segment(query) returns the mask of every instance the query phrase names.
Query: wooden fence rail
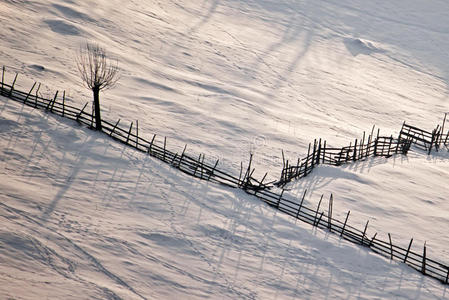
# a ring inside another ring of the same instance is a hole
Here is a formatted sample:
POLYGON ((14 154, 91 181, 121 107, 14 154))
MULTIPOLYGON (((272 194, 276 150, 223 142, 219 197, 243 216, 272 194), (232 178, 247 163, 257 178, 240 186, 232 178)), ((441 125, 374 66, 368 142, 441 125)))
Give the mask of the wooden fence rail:
MULTIPOLYGON (((219 169, 219 161, 209 162, 201 153, 198 158, 187 154, 186 147, 180 152, 169 151, 166 138, 162 141, 154 135, 151 139, 142 138, 139 134, 137 121, 134 132, 132 122, 130 128, 125 128, 120 125, 120 120, 114 123, 103 120, 102 132, 116 140, 171 165, 184 173, 197 178, 218 183, 235 188, 239 188, 286 214, 318 228, 340 235, 344 239, 369 248, 373 251, 391 259, 395 259, 405 263, 414 269, 443 283, 448 285, 449 273, 449 266, 435 260, 426 257, 425 250, 421 254, 411 250, 411 242, 408 248, 396 245, 391 242, 391 234, 388 241, 380 240, 375 232, 371 238, 367 235, 368 221, 363 230, 357 229, 349 224, 349 210, 344 221, 336 219, 332 215, 333 195, 329 196, 329 210, 325 211, 320 207, 323 197, 322 195, 317 208, 311 208, 304 205, 307 189, 301 199, 286 196, 283 189, 279 192, 272 192, 273 185, 260 180, 253 178, 252 155, 246 168, 241 164, 239 175, 232 175, 219 169)), ((399 139, 378 136, 374 139, 371 134, 365 144, 364 139, 348 147, 338 148, 326 147, 326 142, 315 141, 314 145, 309 147, 309 153, 305 159, 299 160, 295 168, 287 166, 286 171, 304 176, 310 173, 316 164, 325 163, 337 165, 372 155, 386 156, 404 151, 405 143, 399 139)), ((56 93, 54 99, 47 99, 38 95, 39 85, 35 83, 29 92, 18 91, 14 87, 17 76, 11 85, 5 83, 4 79, 5 75, 3 68, 2 80, 0 95, 4 96, 29 106, 46 110, 50 113, 74 120, 89 127, 94 129, 94 121, 93 114, 86 111, 87 103, 80 109, 65 103, 65 92, 62 99, 57 96, 61 94, 56 93)), ((434 139, 438 138, 440 145, 444 144, 443 134, 435 134, 434 139)), ((411 141, 405 134, 402 139, 406 141, 411 141)), ((413 131, 404 125, 409 135, 413 131)), ((424 132, 424 141, 430 136, 424 132)), ((419 136, 423 135, 422 131, 416 131, 419 136)))
POLYGON ((296 165, 291 165, 288 160, 283 159, 283 167, 280 178, 275 184, 282 187, 293 180, 303 178, 310 174, 315 167, 320 164, 338 166, 375 156, 384 157, 390 157, 395 154, 402 154, 406 155, 412 145, 424 150, 430 154, 432 149, 439 150, 443 145, 449 147, 449 130, 445 133, 444 129, 447 115, 446 113, 442 125, 438 126, 431 132, 409 125, 404 122, 398 137, 388 136, 380 136, 380 129, 374 137, 373 132, 366 138, 365 131, 361 140, 355 140, 353 144, 339 148, 328 147, 326 141, 315 140, 313 144, 309 144, 309 148, 307 156, 302 159, 298 159, 296 165))

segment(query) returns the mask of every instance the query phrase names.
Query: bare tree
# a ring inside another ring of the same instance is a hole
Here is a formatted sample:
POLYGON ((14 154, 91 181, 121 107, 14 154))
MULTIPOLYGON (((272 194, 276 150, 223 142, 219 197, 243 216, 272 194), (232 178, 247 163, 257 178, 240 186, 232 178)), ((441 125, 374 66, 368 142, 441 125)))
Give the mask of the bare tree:
POLYGON ((109 89, 115 86, 119 78, 119 69, 117 60, 110 60, 107 56, 105 49, 96 44, 86 43, 85 48, 81 48, 76 58, 76 61, 79 72, 84 85, 88 88, 93 91, 94 100, 95 116, 96 130, 102 130, 99 98, 99 94, 101 90, 109 89))

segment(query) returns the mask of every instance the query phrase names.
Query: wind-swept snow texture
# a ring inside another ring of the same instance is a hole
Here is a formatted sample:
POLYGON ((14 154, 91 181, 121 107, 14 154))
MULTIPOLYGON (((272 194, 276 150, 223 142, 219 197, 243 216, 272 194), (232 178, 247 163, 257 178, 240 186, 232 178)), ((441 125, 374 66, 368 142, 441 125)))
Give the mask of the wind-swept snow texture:
MULTIPOLYGON (((56 90, 66 90, 68 100, 81 106, 91 98, 90 91, 82 89, 74 60, 75 52, 87 41, 97 41, 118 59, 123 74, 117 88, 102 95, 103 115, 109 119, 138 120, 141 132, 157 133, 191 149, 219 159, 226 169, 233 170, 254 151, 256 172, 270 171, 269 178, 277 179, 282 166, 281 149, 293 160, 306 154, 308 143, 319 136, 341 147, 375 124, 388 134, 397 134, 403 120, 431 130, 448 110, 449 58, 449 4, 445 1, 354 1, 350 0, 306 1, 272 0, 234 1, 230 0, 192 1, 95 1, 7 0, 0 3, 0 63, 16 69, 30 79, 20 78, 18 87, 27 91, 35 79, 52 86, 50 90, 42 87, 41 92, 51 98, 56 90)), ((130 203, 129 190, 140 181, 127 176, 129 160, 109 160, 91 149, 99 137, 88 138, 58 121, 45 127, 36 116, 30 119, 10 112, 21 122, 45 128, 16 128, 11 120, 2 116, 0 133, 10 141, 19 138, 12 132, 33 132, 33 140, 22 149, 2 146, 2 204, 21 203, 2 224, 28 226, 15 241, 16 234, 0 239, 24 251, 19 278, 32 277, 37 290, 44 294, 46 289, 35 281, 42 278, 40 265, 33 265, 36 253, 30 240, 58 271, 68 275, 78 264, 85 273, 73 275, 70 280, 50 281, 53 292, 75 291, 72 297, 79 297, 83 286, 88 299, 89 293, 129 298, 141 293, 168 298, 195 291, 240 298, 246 289, 226 293, 232 278, 216 275, 214 289, 207 285, 210 276, 196 274, 182 280, 159 274, 155 270, 136 263, 140 276, 112 262, 124 275, 98 260, 104 255, 112 260, 124 259, 126 244, 116 245, 112 236, 107 247, 100 243, 97 248, 109 248, 108 255, 96 248, 95 238, 69 237, 66 243, 52 244, 65 239, 43 219, 63 203, 75 211, 61 207, 61 211, 72 214, 72 222, 93 211, 88 205, 75 203, 78 196, 91 202, 115 200, 120 207, 111 215, 96 212, 106 225, 99 227, 110 235, 131 235, 115 223, 132 226, 149 222, 141 209, 136 220, 126 217, 125 203, 130 203), (36 158, 32 153, 40 146, 45 149, 51 142, 48 129, 64 127, 68 135, 58 134, 60 152, 42 150, 36 158), (25 179, 15 176, 12 155, 23 170, 36 172, 25 179), (75 253, 76 265, 72 266, 50 253, 75 253), (106 179, 102 179, 102 169, 95 170, 96 159, 105 164, 106 179), (36 177, 53 188, 26 183, 36 177), (65 184, 84 172, 79 185, 65 184), (203 278, 204 289, 187 283, 203 278), (62 168, 64 152, 69 161, 80 161, 62 168), (118 180, 113 173, 116 168, 126 173, 118 180), (91 161, 91 168, 83 168, 85 161, 91 161), (121 190, 115 179, 127 186, 121 190), (160 289, 165 278, 168 288, 160 289), (50 229, 41 229, 35 221, 50 229), (40 236, 48 232, 48 240, 40 236), (75 143, 72 138, 82 135, 75 143), (73 187, 75 195, 69 198, 73 187)), ((374 159, 340 168, 320 167, 309 177, 290 186, 292 195, 302 194, 304 187, 313 193, 306 201, 317 202, 321 193, 335 193, 334 214, 341 220, 351 208, 350 224, 361 227, 370 219, 369 235, 377 231, 384 238, 388 232, 405 246, 413 235, 418 248, 427 240, 429 255, 448 262, 448 193, 449 163, 446 154, 427 156, 422 152, 392 160, 374 159)), ((312 259, 305 263, 313 270, 297 282, 298 275, 310 269, 293 264, 290 257, 301 257, 296 249, 262 246, 265 255, 295 268, 287 285, 305 281, 314 284, 297 284, 293 290, 286 288, 280 273, 249 272, 251 292, 258 292, 257 298, 277 298, 338 297, 376 297, 375 288, 383 288, 381 297, 400 297, 404 283, 407 287, 406 297, 425 297, 430 290, 434 297, 448 297, 445 289, 396 264, 375 263, 366 269, 364 256, 335 273, 315 269, 316 265, 328 267, 334 256, 319 252, 312 237, 301 237, 300 249, 308 249, 312 259), (364 279, 363 272, 374 272, 380 281, 364 279), (390 277, 403 279, 399 285, 390 277)), ((191 186, 199 183, 174 174, 152 194, 154 199, 168 199, 175 203, 202 200, 190 198, 202 194, 191 186), (172 191, 179 185, 192 188, 187 194, 172 191), (173 197, 161 197, 162 191, 174 193, 173 197)), ((240 205, 253 205, 265 215, 275 213, 240 196, 231 196, 220 188, 206 185, 222 202, 240 205)), ((183 260, 165 249, 164 243, 175 244, 161 241, 156 252, 169 260, 160 259, 169 269, 171 259, 183 260)), ((150 169, 161 178, 142 171, 150 180, 161 181, 171 170, 164 166, 150 169)), ((267 223, 259 223, 252 234, 259 235, 271 243, 267 223)), ((297 228, 289 225, 275 230, 279 235, 297 235, 297 228)), ((8 280, 7 288, 20 290, 18 297, 26 292, 19 280, 8 280)), ((159 220, 151 196, 145 195, 138 200, 153 207, 152 216, 159 220)), ((186 260, 191 268, 207 270, 209 263, 202 264, 186 260)), ((13 263, 4 264, 2 259, 2 274, 13 274, 10 267, 13 263)), ((195 231, 174 226, 178 232, 189 237, 195 231)), ((176 264, 172 271, 181 270, 190 274, 188 269, 176 264)), ((144 255, 153 255, 155 241, 150 246, 144 255)), ((216 252, 232 249, 217 243, 216 252)), ((134 238, 135 243, 146 242, 152 239, 134 238)), ((221 205, 210 205, 210 210, 221 210, 221 205)), ((366 251, 345 245, 359 254, 366 251)), ((338 247, 337 261, 345 253, 338 247)), ((222 272, 217 262, 213 274, 222 272)), ((61 278, 54 274, 49 271, 48 278, 61 278)))
POLYGON ((299 223, 238 190, 225 188, 189 177, 164 164, 114 141, 101 134, 78 127, 74 123, 2 98, 0 109, 1 122, 0 145, 0 223, 0 296, 7 299, 90 299, 94 298, 125 299, 174 299, 178 298, 249 299, 368 299, 372 298, 411 299, 444 299, 448 297, 447 287, 432 279, 425 277, 400 262, 390 261, 328 233, 299 223))

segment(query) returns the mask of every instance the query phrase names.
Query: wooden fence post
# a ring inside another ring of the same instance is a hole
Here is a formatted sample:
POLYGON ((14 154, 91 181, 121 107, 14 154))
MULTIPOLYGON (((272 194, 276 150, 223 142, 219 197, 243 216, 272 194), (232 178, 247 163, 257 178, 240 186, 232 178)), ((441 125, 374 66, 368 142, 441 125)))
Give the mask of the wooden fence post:
POLYGON ((325 157, 326 153, 326 145, 327 143, 325 139, 324 141, 324 145, 322 151, 323 155, 322 153, 323 159, 323 164, 326 164, 326 155, 325 157))
POLYGON ((66 93, 64 89, 63 93, 62 108, 62 117, 64 117, 65 111, 65 95, 66 93))
POLYGON ((390 245, 390 249, 391 259, 392 261, 394 257, 393 254, 393 247, 391 235, 389 232, 388 234, 390 245))
POLYGON ((277 208, 279 208, 280 202, 281 202, 284 191, 284 189, 282 189, 280 196, 278 197, 277 206, 276 204, 277 208))
POLYGON ((131 122, 127 137, 126 144, 128 144, 130 137, 131 131, 133 126, 133 122, 131 122))
MULTIPOLYGON (((201 168, 200 179, 203 179, 203 175, 204 165, 205 154, 204 153, 202 159, 201 164, 201 168)), ((165 146, 164 148, 164 155, 165 153, 165 146)))
POLYGON ((305 162, 304 176, 306 176, 307 175, 308 163, 309 158, 310 154, 311 147, 311 143, 309 143, 307 156, 305 162))
POLYGON ((365 138, 365 134, 366 134, 364 130, 363 135, 359 149, 359 159, 362 159, 363 157, 363 152, 365 147, 364 146, 365 138))
POLYGON ((315 156, 317 148, 317 142, 315 138, 314 143, 312 157, 312 161, 311 165, 312 169, 314 168, 315 164, 315 156))
POLYGON ((377 150, 379 138, 380 130, 380 128, 378 128, 377 136, 375 140, 374 147, 374 156, 377 156, 377 150))
POLYGON ((424 244, 423 252, 423 256, 422 267, 421 271, 425 276, 426 270, 426 241, 424 244))
POLYGON ((364 230, 361 242, 362 246, 364 243, 364 239, 366 235, 367 227, 368 229, 369 220, 367 220, 364 230))
POLYGON ((315 226, 318 227, 319 227, 319 223, 320 223, 324 214, 324 211, 322 211, 318 220, 315 226))
POLYGON ((18 75, 18 73, 16 73, 15 77, 11 86, 10 92, 9 93, 9 97, 11 97, 13 92, 14 88, 18 75))
POLYGON ((377 231, 373 236, 372 239, 371 239, 369 244, 368 247, 371 247, 374 242, 375 239, 377 235, 377 231))
POLYGON ((118 120, 111 131, 109 135, 109 136, 113 136, 112 135, 117 127, 120 121, 120 119, 118 119, 118 120))
POLYGON ((412 237, 408 247, 406 254, 404 258, 404 263, 406 263, 411 247, 413 242, 413 238, 412 237))
POLYGON ((445 113, 445 114, 442 125, 441 130, 440 140, 439 143, 439 147, 441 147, 441 145, 444 133, 444 129, 447 115, 447 113, 445 113))
POLYGON ((316 162, 315 164, 318 165, 320 161, 321 149, 321 139, 320 137, 317 149, 316 162))
POLYGON ((333 206, 333 195, 332 192, 329 200, 328 218, 328 228, 330 232, 332 232, 332 228, 331 221, 332 223, 333 206))
POLYGON ((357 139, 355 139, 354 148, 353 157, 353 161, 356 161, 357 159, 357 139))
POLYGON ((213 168, 210 173, 208 179, 207 177, 207 181, 209 181, 215 170, 219 162, 219 160, 218 158, 213 168))
POLYGON ((178 166, 178 168, 181 168, 182 161, 185 155, 186 147, 187 149, 187 144, 185 144, 185 146, 181 155, 180 160, 178 166))
POLYGON ((86 103, 80 112, 77 114, 76 121, 79 122, 79 119, 81 115, 84 111, 84 110, 88 104, 88 102, 86 102, 86 103))
POLYGON ((324 195, 322 194, 318 204, 314 220, 314 222, 313 226, 317 226, 315 224, 318 214, 319 209, 324 195))
POLYGON ((50 107, 50 111, 53 112, 53 110, 54 104, 56 100, 58 95, 58 91, 56 91, 55 95, 52 101, 51 99, 46 108, 47 111, 50 107))
POLYGON ((26 103, 33 90, 37 83, 38 82, 34 82, 34 83, 31 89, 27 95, 24 101, 24 103, 26 103))
POLYGON ((348 220, 348 218, 350 214, 350 210, 349 210, 346 216, 346 218, 341 232, 340 237, 342 237, 344 233, 345 228, 348 220))
POLYGON ((2 89, 1 91, 1 95, 3 95, 4 87, 4 83, 5 71, 5 67, 3 64, 2 71, 2 84, 1 89, 2 89))
POLYGON ((307 189, 306 188, 303 194, 302 199, 298 208, 297 215, 296 213, 296 218, 300 217, 299 216, 300 211, 302 207, 305 197, 306 193, 307 193, 307 189))
POLYGON ((139 142, 139 124, 137 119, 136 121, 136 147, 138 150, 139 142))
POLYGON ((38 104, 38 94, 41 86, 41 82, 40 84, 39 82, 38 87, 35 94, 35 108, 37 108, 38 104))
POLYGON ((156 137, 156 134, 154 134, 150 143, 150 146, 148 147, 147 154, 148 152, 151 156, 152 154, 152 147, 156 137))
MULTIPOLYGON (((163 153, 163 160, 165 163, 166 149, 166 142, 167 138, 165 136, 164 138, 163 153)), ((204 155, 203 158, 204 160, 204 155)), ((201 177, 202 179, 202 176, 201 177)))
MULTIPOLYGON (((240 165, 240 170, 238 183, 238 187, 242 186, 241 185, 242 180, 241 179, 243 168, 243 162, 241 162, 240 165)), ((281 183, 282 181, 282 174, 281 176, 281 183)))

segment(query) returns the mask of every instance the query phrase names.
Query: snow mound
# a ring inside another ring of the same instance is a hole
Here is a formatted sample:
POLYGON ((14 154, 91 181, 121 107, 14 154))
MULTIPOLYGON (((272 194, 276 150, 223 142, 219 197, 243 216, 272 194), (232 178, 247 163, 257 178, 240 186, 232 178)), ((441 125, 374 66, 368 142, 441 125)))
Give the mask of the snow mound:
POLYGON ((378 47, 372 42, 360 39, 361 38, 344 38, 344 43, 347 49, 353 56, 357 56, 361 54, 365 55, 369 55, 377 53, 384 53, 387 51, 383 49, 378 47))

